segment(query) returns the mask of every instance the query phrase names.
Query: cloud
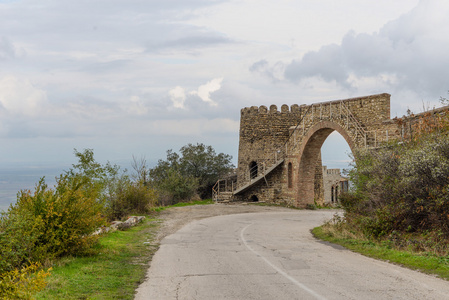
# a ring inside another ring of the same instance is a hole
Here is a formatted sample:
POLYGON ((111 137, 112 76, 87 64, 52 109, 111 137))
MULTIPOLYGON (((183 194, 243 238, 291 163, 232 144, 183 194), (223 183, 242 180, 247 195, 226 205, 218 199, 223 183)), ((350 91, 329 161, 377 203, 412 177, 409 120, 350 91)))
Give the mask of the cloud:
POLYGON ((148 108, 140 97, 136 95, 132 96, 126 101, 124 105, 122 103, 121 107, 124 111, 131 115, 144 115, 148 113, 148 108))
POLYGON ((10 41, 10 40, 3 36, 0 40, 0 60, 3 60, 13 58, 16 56, 16 50, 14 46, 10 41))
POLYGON ((228 38, 212 33, 207 33, 195 32, 202 30, 199 28, 190 28, 188 33, 190 36, 173 39, 158 41, 153 41, 148 44, 148 50, 151 51, 183 50, 193 50, 207 47, 216 46, 221 46, 219 45, 234 43, 233 41, 228 38))
POLYGON ((225 134, 238 132, 239 128, 239 121, 226 118, 217 118, 213 119, 199 118, 194 119, 172 120, 162 120, 154 121, 149 128, 150 132, 157 135, 182 136, 201 136, 209 134, 225 134))
MULTIPOLYGON (((447 78, 449 78, 449 41, 449 28, 446 17, 449 13, 449 5, 440 1, 421 1, 414 9, 395 20, 384 25, 379 31, 372 34, 349 32, 344 36, 340 44, 331 44, 323 46, 319 50, 307 52, 302 58, 293 60, 284 66, 284 75, 287 80, 296 83, 303 82, 310 78, 319 78, 326 82, 334 82, 345 89, 357 89, 362 79, 376 78, 375 82, 380 82, 384 85, 404 90, 412 90, 419 94, 445 90, 449 89, 447 78)), ((275 78, 275 70, 266 61, 262 60, 253 64, 249 69, 253 72, 259 73, 271 78, 275 78)))
POLYGON ((45 91, 35 87, 28 79, 20 79, 14 76, 6 76, 0 79, 0 106, 8 113, 14 115, 19 115, 32 116, 37 115, 42 112, 43 108, 47 101, 47 95, 45 91))
POLYGON ((275 82, 280 81, 284 79, 284 75, 285 67, 284 63, 280 62, 275 63, 272 67, 270 65, 267 60, 264 59, 257 62, 256 62, 249 67, 249 72, 259 73, 271 79, 275 82))
POLYGON ((185 89, 181 86, 177 86, 168 92, 173 108, 186 109, 186 101, 188 98, 188 96, 196 96, 201 99, 202 102, 205 102, 212 106, 217 106, 217 103, 211 99, 211 94, 221 89, 221 84, 224 78, 214 78, 205 84, 199 86, 197 90, 194 90, 187 93, 185 89))
POLYGON ((223 81, 223 78, 215 78, 203 85, 199 86, 198 90, 196 91, 191 91, 190 94, 192 95, 196 95, 203 101, 208 103, 213 106, 217 106, 217 103, 213 101, 210 97, 212 93, 217 91, 220 90, 222 81, 223 81))
POLYGON ((184 103, 185 103, 186 98, 186 94, 185 89, 179 86, 177 86, 169 91, 169 95, 175 109, 176 108, 185 109, 184 103))

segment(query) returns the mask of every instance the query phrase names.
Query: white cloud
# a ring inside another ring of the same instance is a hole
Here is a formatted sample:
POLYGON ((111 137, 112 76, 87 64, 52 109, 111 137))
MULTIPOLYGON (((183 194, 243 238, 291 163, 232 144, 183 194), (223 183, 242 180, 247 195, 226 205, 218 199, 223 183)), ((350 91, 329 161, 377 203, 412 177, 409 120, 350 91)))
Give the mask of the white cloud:
POLYGON ((20 79, 14 76, 6 76, 0 79, 0 104, 7 113, 15 115, 23 115, 32 116, 37 115, 43 111, 47 101, 47 95, 45 91, 35 87, 28 79, 20 79))
POLYGON ((223 78, 215 78, 203 85, 199 86, 198 90, 196 91, 191 91, 190 94, 192 95, 196 95, 202 99, 203 101, 208 103, 213 106, 217 106, 217 103, 210 98, 212 93, 217 91, 220 90, 222 81, 223 81, 223 78))
POLYGON ((177 86, 169 91, 169 95, 175 109, 176 108, 185 109, 184 103, 185 103, 186 98, 186 94, 185 89, 179 86, 177 86))
POLYGON ((16 50, 13 44, 4 36, 0 38, 0 60, 4 59, 8 59, 13 58, 16 56, 16 50))
POLYGON ((148 111, 148 109, 145 104, 143 100, 138 96, 133 95, 127 100, 124 105, 122 103, 122 109, 126 112, 131 115, 145 115, 148 111))
POLYGON ((235 120, 224 118, 209 119, 203 118, 199 118, 195 119, 171 120, 162 120, 154 121, 149 128, 153 134, 159 135, 180 136, 186 136, 197 137, 211 134, 216 135, 232 133, 237 133, 239 129, 239 122, 235 120))
MULTIPOLYGON (((83 139, 86 147, 97 145, 105 148, 104 159, 112 159, 117 147, 128 157, 134 152, 158 150, 162 154, 174 144, 201 141, 208 144, 221 143, 235 155, 238 148, 238 125, 239 111, 242 107, 256 105, 308 103, 385 92, 392 93, 392 110, 402 114, 406 111, 398 103, 421 105, 422 96, 415 93, 417 89, 433 90, 449 77, 444 69, 448 64, 447 33, 445 1, 424 0, 414 12, 400 16, 415 6, 419 0, 342 0, 337 2, 330 0, 315 1, 267 0, 183 0, 75 1, 43 0, 36 6, 32 0, 2 2, 0 13, 0 28, 7 30, 0 37, 0 135, 12 139, 36 137, 31 144, 45 144, 43 136, 54 138, 53 149, 64 142, 69 150, 83 139), (302 69, 294 68, 293 59, 297 61, 302 69), (293 68, 291 74, 284 72, 287 66, 293 68), (143 140, 152 142, 142 147, 143 140), (163 140, 158 132, 164 132, 163 140), (266 76, 255 76, 257 72, 266 76)), ((25 157, 39 161, 40 154, 31 150, 25 157)), ((437 100, 449 87, 441 91, 434 91, 437 100)), ((11 154, 0 158, 7 161, 15 159, 11 154)))
POLYGON ((279 68, 283 68, 285 79, 294 83, 303 84, 312 78, 320 78, 323 82, 332 83, 346 91, 367 93, 388 91, 393 92, 408 90, 424 97, 441 93, 449 88, 447 81, 449 77, 449 39, 449 28, 445 16, 449 15, 449 3, 443 3, 435 1, 421 1, 417 7, 393 21, 386 24, 377 32, 371 33, 358 33, 350 30, 343 38, 340 44, 329 44, 322 46, 319 50, 306 52, 301 58, 293 60, 287 64, 280 62, 276 63, 272 66, 264 59, 251 64, 250 71, 261 74, 271 79, 281 80, 279 76, 279 68), (372 85, 366 84, 372 81, 372 85))

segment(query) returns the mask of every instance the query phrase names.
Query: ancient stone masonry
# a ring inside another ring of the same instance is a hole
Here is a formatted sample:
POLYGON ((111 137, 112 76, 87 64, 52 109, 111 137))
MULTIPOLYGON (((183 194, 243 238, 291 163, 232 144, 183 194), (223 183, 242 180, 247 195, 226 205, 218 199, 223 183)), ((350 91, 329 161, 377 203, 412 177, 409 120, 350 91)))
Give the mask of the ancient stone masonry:
POLYGON ((337 131, 344 137, 352 151, 362 148, 378 147, 389 140, 405 138, 412 132, 415 123, 410 119, 390 120, 390 95, 385 93, 376 95, 318 103, 310 105, 282 105, 279 111, 276 105, 244 108, 241 111, 237 180, 232 191, 234 200, 259 201, 282 203, 293 206, 304 207, 317 201, 322 201, 323 195, 319 187, 322 182, 322 173, 320 151, 322 145, 331 132, 337 131))

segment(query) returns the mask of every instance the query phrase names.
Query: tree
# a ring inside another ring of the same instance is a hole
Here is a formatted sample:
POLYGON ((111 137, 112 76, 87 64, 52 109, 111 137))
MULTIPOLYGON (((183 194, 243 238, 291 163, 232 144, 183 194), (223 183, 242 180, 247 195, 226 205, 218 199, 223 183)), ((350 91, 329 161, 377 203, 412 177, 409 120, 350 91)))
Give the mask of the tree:
POLYGON ((188 145, 184 146, 180 149, 181 155, 180 162, 180 166, 183 174, 188 174, 197 179, 199 184, 198 191, 199 195, 203 198, 210 197, 212 187, 219 178, 229 173, 234 167, 231 161, 232 160, 232 156, 222 153, 216 154, 215 150, 211 146, 207 146, 201 143, 194 145, 189 143, 188 145))
POLYGON ((150 178, 155 187, 162 191, 167 195, 175 202, 192 197, 196 191, 202 198, 210 197, 212 186, 220 177, 230 172, 234 167, 231 162, 232 156, 222 153, 216 154, 215 150, 211 146, 207 146, 201 143, 197 143, 196 145, 188 144, 182 147, 179 154, 171 150, 167 150, 167 160, 159 160, 157 166, 150 170, 150 178))

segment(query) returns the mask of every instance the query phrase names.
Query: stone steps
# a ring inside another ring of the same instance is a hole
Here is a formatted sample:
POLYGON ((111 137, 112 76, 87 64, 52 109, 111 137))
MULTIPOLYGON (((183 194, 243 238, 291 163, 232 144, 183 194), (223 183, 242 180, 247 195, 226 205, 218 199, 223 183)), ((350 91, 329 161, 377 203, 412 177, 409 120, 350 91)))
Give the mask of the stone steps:
POLYGON ((250 181, 234 191, 233 194, 236 195, 245 191, 251 187, 252 186, 259 182, 263 179, 270 173, 273 171, 285 161, 282 159, 275 163, 262 174, 255 178, 250 180, 250 181))

